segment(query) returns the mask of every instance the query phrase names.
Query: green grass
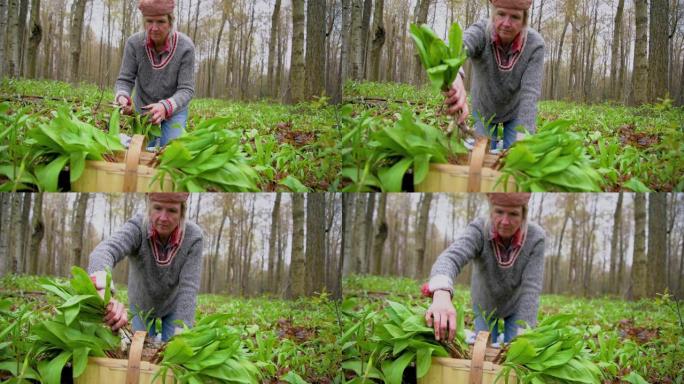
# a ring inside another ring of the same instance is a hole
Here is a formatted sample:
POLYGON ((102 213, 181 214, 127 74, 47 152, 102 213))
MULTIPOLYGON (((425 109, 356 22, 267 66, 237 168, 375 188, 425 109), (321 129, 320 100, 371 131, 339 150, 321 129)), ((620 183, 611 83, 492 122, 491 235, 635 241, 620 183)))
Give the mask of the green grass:
MULTIPOLYGON (((341 307, 324 295, 290 301, 268 296, 248 298, 203 294, 199 296, 197 319, 216 313, 230 314, 228 325, 240 329, 253 360, 260 366, 265 382, 274 382, 292 370, 309 382, 326 382, 334 379, 341 380, 340 367, 346 357, 336 342, 343 332, 356 323, 342 310, 358 313, 382 310, 389 299, 410 306, 428 306, 429 300, 420 296, 420 284, 412 279, 369 276, 353 276, 344 280, 345 302, 341 307)), ((677 312, 677 304, 669 296, 632 302, 611 298, 587 299, 555 295, 542 295, 539 319, 561 313, 575 314, 571 324, 583 331, 590 345, 597 348, 599 338, 616 341, 617 349, 605 352, 617 368, 616 375, 610 376, 607 367, 605 373, 615 380, 635 371, 649 382, 682 382, 684 378, 684 327, 677 312)), ((40 291, 36 277, 9 276, 0 279, 0 299, 9 298, 16 307, 24 305, 42 310, 35 317, 48 316, 52 296, 23 295, 22 291, 40 291)), ((465 327, 472 329, 473 317, 468 287, 458 287, 454 301, 465 308, 465 327)), ((125 287, 118 287, 116 298, 126 303, 127 297, 125 287)), ((678 310, 684 310, 680 301, 678 310)))

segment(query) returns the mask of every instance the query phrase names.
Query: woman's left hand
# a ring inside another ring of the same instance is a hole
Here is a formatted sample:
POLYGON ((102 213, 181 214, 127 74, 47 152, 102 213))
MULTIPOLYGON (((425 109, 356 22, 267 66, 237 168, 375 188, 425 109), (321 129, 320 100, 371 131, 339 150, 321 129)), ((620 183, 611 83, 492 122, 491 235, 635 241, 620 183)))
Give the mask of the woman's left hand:
POLYGON ((143 113, 150 116, 150 122, 153 124, 160 124, 166 117, 166 110, 163 104, 159 103, 153 103, 155 104, 151 104, 141 107, 147 112, 143 113))

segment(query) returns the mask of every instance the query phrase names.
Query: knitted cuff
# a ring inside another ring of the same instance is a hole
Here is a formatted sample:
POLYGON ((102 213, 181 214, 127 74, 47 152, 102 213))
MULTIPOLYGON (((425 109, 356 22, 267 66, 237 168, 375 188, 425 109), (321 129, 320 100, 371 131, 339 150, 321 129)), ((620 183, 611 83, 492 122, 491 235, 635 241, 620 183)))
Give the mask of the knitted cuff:
POLYGON ((174 112, 175 108, 175 104, 172 99, 164 99, 166 100, 161 100, 160 102, 164 107, 166 112, 166 116, 164 117, 168 118, 172 116, 174 112))
POLYGON ((451 278, 445 275, 434 275, 430 280, 428 284, 428 291, 432 296, 436 290, 444 290, 449 292, 453 297, 453 284, 451 278))

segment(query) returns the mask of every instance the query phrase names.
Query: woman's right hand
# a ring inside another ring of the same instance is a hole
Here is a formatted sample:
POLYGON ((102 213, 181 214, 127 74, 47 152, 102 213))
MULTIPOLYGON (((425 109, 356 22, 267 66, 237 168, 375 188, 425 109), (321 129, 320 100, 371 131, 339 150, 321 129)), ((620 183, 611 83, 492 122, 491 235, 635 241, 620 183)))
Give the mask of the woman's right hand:
POLYGON ((121 110, 124 115, 131 115, 132 113, 132 104, 130 98, 127 97, 123 95, 119 95, 116 99, 116 103, 120 106, 121 110))
POLYGON ((435 340, 445 340, 449 341, 454 339, 456 327, 456 312, 451 300, 451 293, 445 290, 436 290, 433 295, 433 301, 431 305, 428 309, 425 316, 428 327, 434 327, 435 335, 435 340))
MULTIPOLYGON (((114 331, 115 331, 126 325, 128 321, 126 308, 123 304, 110 297, 110 301, 107 305, 104 318, 103 319, 104 323, 108 325, 114 331)), ((103 280, 106 281, 106 275, 102 271, 93 273, 90 277, 98 293, 104 300, 105 290, 103 280)), ((109 286, 107 289, 111 289, 109 286)))
POLYGON ((451 89, 444 93, 445 99, 445 103, 447 106, 447 113, 457 118, 457 122, 460 124, 464 124, 470 113, 467 102, 467 95, 463 79, 461 75, 457 75, 456 79, 452 85, 451 89))
POLYGON ((121 303, 114 299, 110 299, 110 301, 106 308, 106 311, 104 319, 105 324, 110 327, 114 331, 118 330, 128 323, 127 312, 125 306, 121 303))

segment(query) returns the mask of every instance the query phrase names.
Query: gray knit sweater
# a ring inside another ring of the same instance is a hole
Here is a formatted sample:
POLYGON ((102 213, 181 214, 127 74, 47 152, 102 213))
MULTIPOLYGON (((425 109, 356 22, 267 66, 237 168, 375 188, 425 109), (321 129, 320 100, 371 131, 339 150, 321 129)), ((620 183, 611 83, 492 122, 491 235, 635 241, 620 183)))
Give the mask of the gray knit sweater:
POLYGON ((499 267, 490 239, 490 229, 488 220, 479 217, 468 225, 464 234, 440 254, 432 268, 429 286, 431 291, 439 289, 452 289, 454 279, 469 261, 473 261, 473 270, 471 282, 471 294, 474 307, 481 308, 488 313, 495 311, 496 318, 506 318, 514 313, 518 319, 526 321, 530 326, 536 326, 539 301, 542 288, 544 269, 544 253, 545 231, 535 223, 528 223, 528 232, 521 251, 513 265, 508 269, 499 267))
POLYGON ((133 87, 135 86, 134 102, 137 108, 153 103, 164 102, 166 107, 170 104, 172 109, 171 116, 181 111, 186 110, 194 94, 195 80, 195 48, 191 39, 183 33, 172 31, 170 35, 171 53, 154 66, 150 58, 154 53, 148 51, 146 44, 146 32, 140 32, 133 35, 126 42, 120 73, 115 85, 116 97, 123 95, 130 97, 133 87))
POLYGON ((88 270, 90 274, 113 267, 128 255, 129 265, 128 290, 129 304, 144 311, 153 310, 152 315, 160 318, 174 312, 174 317, 183 321, 190 327, 194 324, 197 294, 199 290, 202 267, 203 236, 200 228, 192 222, 185 222, 185 233, 179 249, 170 265, 162 267, 157 264, 151 250, 147 224, 143 215, 137 215, 128 221, 113 235, 99 244, 90 254, 88 270))
POLYGON ((495 58, 490 23, 486 20, 481 20, 469 27, 464 33, 464 43, 467 48, 469 57, 473 65, 473 80, 471 90, 473 111, 478 111, 486 123, 493 116, 493 123, 503 123, 516 118, 532 133, 536 132, 537 102, 541 94, 544 66, 544 55, 545 43, 540 34, 532 28, 527 27, 527 39, 518 62, 510 71, 503 71, 499 69, 495 58))

